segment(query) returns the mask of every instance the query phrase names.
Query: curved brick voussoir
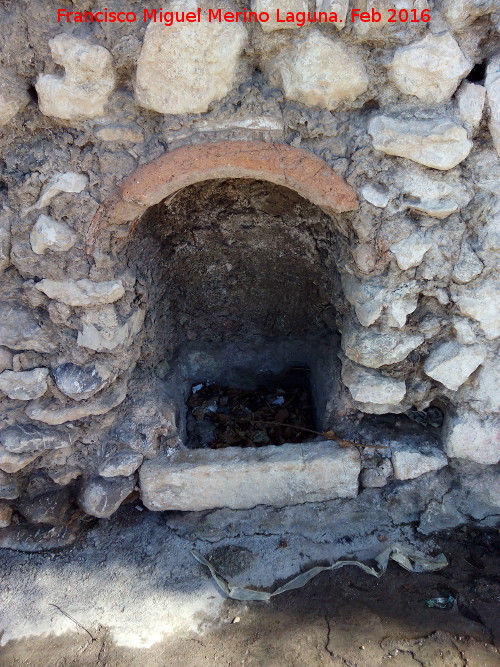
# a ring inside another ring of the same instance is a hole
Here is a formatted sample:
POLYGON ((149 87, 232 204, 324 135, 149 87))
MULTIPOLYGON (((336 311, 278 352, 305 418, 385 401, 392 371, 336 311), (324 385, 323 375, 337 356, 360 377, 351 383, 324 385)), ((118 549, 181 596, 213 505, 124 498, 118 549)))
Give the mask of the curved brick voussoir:
POLYGON ((356 192, 334 170, 321 159, 305 150, 282 144, 257 141, 222 141, 214 143, 180 147, 141 167, 123 181, 119 191, 102 204, 95 216, 86 234, 86 251, 92 252, 105 228, 135 221, 151 206, 158 203, 176 191, 200 181, 223 178, 246 178, 268 181, 294 190, 329 214, 357 210, 356 192))

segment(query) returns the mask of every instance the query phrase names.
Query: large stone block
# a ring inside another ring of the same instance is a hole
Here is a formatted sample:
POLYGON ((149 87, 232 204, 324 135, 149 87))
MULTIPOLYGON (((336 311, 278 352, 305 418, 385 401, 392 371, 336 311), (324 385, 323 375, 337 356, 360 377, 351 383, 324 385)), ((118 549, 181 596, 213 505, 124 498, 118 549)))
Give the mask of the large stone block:
MULTIPOLYGON (((167 28, 161 23, 151 22, 147 28, 137 67, 135 90, 135 95, 138 105, 165 114, 202 113, 207 111, 211 102, 222 99, 236 84, 238 61, 246 40, 246 29, 241 23, 209 22, 203 10, 201 23, 177 23, 167 28)), ((168 11, 196 11, 195 3, 178 0, 168 6, 168 11)), ((233 10, 232 6, 221 4, 222 11, 233 10)))
POLYGON ((450 341, 443 343, 434 349, 424 363, 424 370, 426 374, 444 385, 451 390, 457 390, 481 364, 485 361, 487 352, 483 346, 462 346, 455 342, 450 341))
POLYGON ((278 447, 211 449, 178 451, 170 457, 166 456, 145 462, 140 470, 141 499, 149 509, 158 511, 167 510, 196 511, 221 507, 236 509, 247 509, 261 504, 280 507, 308 502, 318 502, 338 498, 352 498, 357 495, 360 470, 360 456, 356 448, 342 448, 332 441, 316 443, 288 444, 278 447))
POLYGON ((472 148, 472 143, 468 138, 466 130, 461 125, 444 118, 440 118, 428 120, 405 120, 384 116, 374 116, 368 126, 368 131, 372 135, 374 148, 387 154, 410 159, 425 166, 441 170, 449 170, 456 166, 468 156, 472 148))
POLYGON ((409 46, 402 47, 396 50, 390 69, 391 77, 398 88, 405 94, 412 95, 429 104, 438 104, 451 98, 461 80, 465 77, 472 68, 472 62, 466 58, 455 39, 448 33, 436 35, 429 33, 425 38, 409 46))
POLYGON ((358 58, 355 53, 339 41, 334 41, 315 31, 304 38, 298 40, 280 53, 274 60, 264 64, 265 72, 274 84, 283 90, 286 98, 310 106, 317 106, 333 110, 345 101, 353 101, 368 88, 368 77, 363 64, 358 58))

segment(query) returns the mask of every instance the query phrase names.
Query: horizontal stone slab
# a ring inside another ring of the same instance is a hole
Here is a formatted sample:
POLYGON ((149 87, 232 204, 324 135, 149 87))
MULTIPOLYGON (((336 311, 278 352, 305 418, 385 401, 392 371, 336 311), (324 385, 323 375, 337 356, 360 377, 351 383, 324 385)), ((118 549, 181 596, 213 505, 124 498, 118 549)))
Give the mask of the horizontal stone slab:
POLYGON ((181 450, 170 456, 164 456, 145 462, 140 469, 141 496, 144 503, 150 510, 159 511, 168 510, 197 511, 222 507, 234 509, 248 509, 260 504, 280 507, 308 502, 317 502, 340 498, 352 498, 357 496, 360 470, 360 455, 356 448, 343 448, 333 441, 311 443, 289 444, 256 448, 241 448, 233 447, 222 449, 181 450))

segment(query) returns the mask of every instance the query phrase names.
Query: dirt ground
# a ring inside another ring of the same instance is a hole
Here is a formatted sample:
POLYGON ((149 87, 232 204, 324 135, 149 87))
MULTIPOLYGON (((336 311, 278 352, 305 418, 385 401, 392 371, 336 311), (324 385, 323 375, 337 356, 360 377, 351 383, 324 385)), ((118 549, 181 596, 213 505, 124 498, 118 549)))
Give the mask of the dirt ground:
MULTIPOLYGON (((321 574, 304 588, 274 597, 271 603, 224 601, 210 613, 200 611, 195 614, 200 622, 196 628, 172 633, 146 648, 132 648, 116 643, 109 628, 93 621, 91 613, 75 612, 74 621, 64 616, 65 609, 52 606, 55 617, 68 622, 67 632, 11 639, 0 650, 0 664, 4 667, 56 667, 101 665, 111 667, 196 667, 201 665, 287 667, 320 666, 375 667, 388 665, 398 667, 498 667, 500 639, 500 533, 494 530, 467 530, 463 528, 435 540, 450 561, 450 566, 436 573, 410 574, 393 562, 384 576, 378 580, 353 567, 321 574), (442 610, 426 607, 426 599, 452 595, 456 600, 451 610, 442 610)), ((21 554, 3 551, 3 564, 18 565, 17 576, 29 576, 41 565, 58 558, 52 554, 21 554)), ((215 548, 213 555, 228 577, 242 559, 227 557, 238 552, 228 546, 215 548)), ((220 602, 220 594, 207 573, 194 562, 195 571, 208 587, 209 599, 220 602)), ((99 543, 105 549, 106 540, 99 542, 99 526, 86 540, 96 561, 99 543)), ((128 519, 126 511, 116 523, 107 522, 106 531, 121 529, 128 519)), ((69 556, 81 564, 86 557, 83 547, 75 547, 69 556)), ((124 589, 138 585, 123 572, 117 579, 124 589)), ((157 516, 151 539, 157 540, 162 528, 157 516)), ((8 624, 9 607, 4 607, 1 628, 8 624)), ((288 546, 283 539, 275 548, 286 554, 288 546)), ((142 559, 155 558, 154 554, 142 553, 142 559)), ((95 590, 97 607, 101 591, 95 590)), ((110 589, 114 577, 108 573, 110 589)), ((143 622, 138 611, 137 622, 143 622)))

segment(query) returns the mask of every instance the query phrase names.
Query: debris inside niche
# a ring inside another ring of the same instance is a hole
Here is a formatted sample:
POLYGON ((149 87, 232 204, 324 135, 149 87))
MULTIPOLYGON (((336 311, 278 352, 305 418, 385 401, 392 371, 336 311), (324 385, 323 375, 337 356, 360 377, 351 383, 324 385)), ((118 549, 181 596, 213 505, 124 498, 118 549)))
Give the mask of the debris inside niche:
POLYGON ((245 389, 208 382, 202 382, 192 385, 191 393, 187 401, 188 410, 187 419, 187 447, 192 448, 254 447, 313 441, 319 435, 314 429, 314 424, 308 368, 289 368, 278 375, 271 373, 262 374, 256 389, 245 389))

